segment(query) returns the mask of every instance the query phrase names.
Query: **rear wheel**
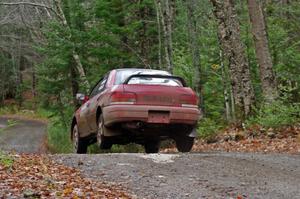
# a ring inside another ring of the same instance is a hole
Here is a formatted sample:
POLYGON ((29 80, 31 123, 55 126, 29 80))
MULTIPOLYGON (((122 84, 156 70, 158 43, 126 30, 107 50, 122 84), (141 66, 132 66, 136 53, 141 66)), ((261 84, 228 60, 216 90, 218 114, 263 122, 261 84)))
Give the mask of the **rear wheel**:
POLYGON ((178 151, 181 152, 185 153, 186 152, 190 152, 193 146, 194 142, 194 139, 196 138, 185 136, 179 136, 181 137, 177 137, 175 138, 176 146, 178 151))
POLYGON ((74 152, 78 154, 85 154, 87 153, 88 143, 84 138, 80 138, 79 131, 78 132, 78 127, 76 124, 73 128, 72 135, 73 144, 74 152))
POLYGON ((144 144, 145 152, 148 153, 158 153, 159 151, 160 145, 160 141, 158 140, 150 140, 149 142, 149 140, 144 144))
POLYGON ((104 120, 102 114, 101 114, 98 119, 98 123, 97 138, 97 144, 100 148, 101 149, 110 149, 112 147, 112 143, 108 140, 107 139, 104 135, 104 131, 106 127, 104 125, 104 120))

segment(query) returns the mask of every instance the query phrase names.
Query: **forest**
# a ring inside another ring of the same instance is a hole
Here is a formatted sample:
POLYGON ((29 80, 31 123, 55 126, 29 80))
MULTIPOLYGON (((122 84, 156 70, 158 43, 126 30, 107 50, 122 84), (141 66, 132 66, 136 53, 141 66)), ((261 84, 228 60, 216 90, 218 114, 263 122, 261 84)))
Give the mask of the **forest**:
POLYGON ((255 124, 267 128, 279 128, 299 123, 300 117, 300 1, 294 0, 129 0, 0 0, 0 112, 30 110, 50 118, 48 142, 56 151, 65 152, 70 150, 68 134, 73 112, 78 105, 75 96, 79 92, 88 94, 93 85, 108 71, 115 68, 148 68, 165 70, 184 78, 199 96, 199 107, 205 117, 199 122, 198 133, 201 138, 213 137, 226 126, 233 125, 249 128, 255 124))

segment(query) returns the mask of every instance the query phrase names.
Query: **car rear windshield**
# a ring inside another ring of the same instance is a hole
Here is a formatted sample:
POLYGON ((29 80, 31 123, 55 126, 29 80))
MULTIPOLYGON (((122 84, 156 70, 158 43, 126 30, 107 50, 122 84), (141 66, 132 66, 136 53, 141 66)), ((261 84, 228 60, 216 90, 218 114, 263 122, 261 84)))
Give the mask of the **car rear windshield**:
POLYGON ((152 85, 157 85, 174 86, 182 86, 182 84, 179 80, 172 78, 172 76, 168 77, 135 77, 131 78, 128 82, 128 84, 135 84, 152 85))
MULTIPOLYGON (((171 74, 165 71, 156 70, 144 69, 127 69, 125 70, 118 70, 116 74, 115 83, 115 85, 123 84, 131 75, 139 74, 143 74, 160 75, 171 75, 171 74)), ((144 80, 141 80, 141 78, 137 78, 140 79, 140 84, 149 84, 156 82, 158 83, 161 82, 160 84, 165 84, 167 83, 162 83, 164 82, 161 78, 157 79, 153 78, 153 80, 148 79, 147 82, 144 78, 144 80)), ((135 78, 134 78, 127 84, 132 84, 132 80, 133 81, 137 82, 138 80, 135 78), (135 79, 137 80, 134 80, 135 79)), ((165 78, 165 81, 167 80, 170 81, 170 80, 174 81, 178 81, 167 78, 165 78)), ((178 84, 178 82, 176 86, 180 86, 178 84)), ((173 83, 175 82, 171 83, 169 84, 175 84, 173 83)), ((180 85, 180 82, 179 83, 180 85)))

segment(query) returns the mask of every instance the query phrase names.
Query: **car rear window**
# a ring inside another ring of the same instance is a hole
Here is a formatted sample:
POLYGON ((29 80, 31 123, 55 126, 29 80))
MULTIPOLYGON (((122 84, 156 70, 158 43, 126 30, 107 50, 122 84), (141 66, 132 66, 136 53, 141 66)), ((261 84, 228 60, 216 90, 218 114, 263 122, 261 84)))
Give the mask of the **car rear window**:
POLYGON ((158 77, 135 77, 131 78, 128 82, 128 84, 136 84, 153 85, 157 85, 174 86, 183 86, 181 82, 179 80, 175 79, 173 79, 170 75, 170 78, 158 77))
POLYGON ((116 74, 115 83, 113 84, 117 85, 122 84, 132 75, 137 74, 150 74, 155 75, 153 74, 160 75, 169 75, 171 74, 165 71, 156 70, 142 69, 127 69, 125 70, 118 70, 116 74))

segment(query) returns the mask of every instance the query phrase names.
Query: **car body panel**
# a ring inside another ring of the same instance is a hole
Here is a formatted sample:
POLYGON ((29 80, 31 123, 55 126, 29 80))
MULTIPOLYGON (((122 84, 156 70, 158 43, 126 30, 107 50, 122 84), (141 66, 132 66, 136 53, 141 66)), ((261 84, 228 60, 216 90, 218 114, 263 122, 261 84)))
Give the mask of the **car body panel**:
POLYGON ((174 123, 195 125, 199 118, 200 113, 198 109, 194 108, 173 107, 165 106, 160 106, 138 105, 114 105, 112 106, 108 106, 103 109, 103 112, 105 120, 105 125, 110 126, 118 122, 140 121, 143 122, 156 123, 148 117, 152 114, 154 118, 155 117, 161 120, 154 120, 158 123, 165 123, 170 124, 174 123), (166 120, 159 116, 159 115, 166 115, 166 120), (154 116, 156 112, 157 116, 154 116))

